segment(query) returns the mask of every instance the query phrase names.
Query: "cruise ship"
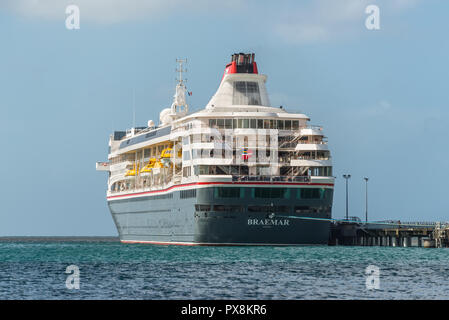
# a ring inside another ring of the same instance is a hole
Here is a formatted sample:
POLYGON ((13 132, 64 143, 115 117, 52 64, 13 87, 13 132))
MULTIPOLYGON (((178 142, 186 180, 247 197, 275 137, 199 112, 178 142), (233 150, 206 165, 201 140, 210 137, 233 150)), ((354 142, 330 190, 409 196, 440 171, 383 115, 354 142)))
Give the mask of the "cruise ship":
POLYGON ((309 118, 303 113, 280 106, 271 106, 266 88, 267 76, 259 73, 254 53, 236 53, 226 66, 217 90, 205 107, 198 111, 190 112, 186 97, 190 94, 187 90, 183 76, 183 60, 179 60, 179 75, 171 107, 161 110, 158 124, 149 119, 146 127, 136 127, 123 131, 116 131, 110 135, 108 161, 95 164, 98 171, 108 171, 106 199, 122 243, 142 243, 168 245, 297 245, 328 244, 334 184, 330 152, 322 127, 309 125, 309 118))

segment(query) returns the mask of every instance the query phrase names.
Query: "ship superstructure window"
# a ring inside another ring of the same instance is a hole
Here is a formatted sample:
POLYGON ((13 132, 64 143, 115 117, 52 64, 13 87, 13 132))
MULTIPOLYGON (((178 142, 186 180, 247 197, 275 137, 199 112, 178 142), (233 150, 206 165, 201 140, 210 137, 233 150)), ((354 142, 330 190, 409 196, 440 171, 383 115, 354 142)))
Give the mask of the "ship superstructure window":
POLYGON ((300 188, 302 189, 298 189, 298 193, 297 195, 299 199, 324 199, 325 191, 325 189, 323 188, 300 188))
POLYGON ((214 205, 213 208, 214 211, 235 212, 242 212, 244 211, 244 207, 243 206, 231 205, 214 205))
POLYGON ((258 83, 257 82, 241 81, 234 81, 233 100, 233 105, 261 105, 261 100, 258 83))
POLYGON ((304 206, 295 206, 294 208, 294 212, 297 213, 314 213, 329 212, 330 210, 330 208, 329 207, 321 206, 316 207, 304 206))
MULTIPOLYGON (((209 119, 209 128, 226 129, 249 128, 254 129, 268 129, 291 130, 298 130, 300 126, 299 120, 287 120, 265 119, 209 119)), ((185 139, 183 144, 188 144, 188 139, 185 139)), ((307 140, 307 137, 303 138, 307 140)))
POLYGON ((252 193, 252 197, 255 198, 278 198, 289 199, 290 195, 290 189, 286 188, 253 188, 252 193))
POLYGON ((168 199, 172 199, 173 197, 173 193, 168 193, 170 194, 166 194, 154 196, 150 197, 150 200, 168 199))
POLYGON ((192 198, 196 197, 196 189, 193 189, 189 190, 184 190, 180 191, 180 198, 183 199, 192 198))
POLYGON ((198 211, 210 211, 211 209, 211 205, 207 205, 197 204, 195 206, 195 210, 198 211))
POLYGON ((233 187, 215 187, 214 190, 214 196, 216 199, 231 198, 243 198, 244 196, 244 190, 243 188, 233 187))
POLYGON ((188 167, 184 167, 183 170, 183 177, 187 177, 191 176, 191 168, 190 166, 188 167))
POLYGON ((250 205, 249 207, 248 205, 248 211, 251 212, 270 212, 285 213, 289 213, 290 211, 291 210, 289 206, 261 206, 253 205, 255 206, 250 205))

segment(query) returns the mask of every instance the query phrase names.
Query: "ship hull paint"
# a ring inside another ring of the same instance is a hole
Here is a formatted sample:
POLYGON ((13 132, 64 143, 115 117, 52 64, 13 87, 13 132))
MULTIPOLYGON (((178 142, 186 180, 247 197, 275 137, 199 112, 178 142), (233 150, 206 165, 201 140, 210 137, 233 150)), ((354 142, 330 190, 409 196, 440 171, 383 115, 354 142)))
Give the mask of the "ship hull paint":
POLYGON ((292 195, 287 199, 254 199, 254 188, 243 187, 242 196, 235 199, 224 198, 218 199, 214 193, 214 187, 194 189, 186 191, 195 193, 186 195, 185 191, 174 191, 162 196, 144 197, 107 201, 122 242, 127 243, 145 243, 166 245, 170 244, 177 245, 311 245, 328 244, 330 222, 290 218, 291 216, 321 218, 331 218, 331 208, 333 192, 332 188, 326 188, 323 199, 297 199, 298 187, 289 188, 292 195), (260 212, 249 211, 249 206, 264 206, 273 208, 273 210, 260 212), (317 212, 297 213, 293 212, 296 207, 305 208, 321 208, 317 212), (222 210, 214 211, 215 205, 237 207, 240 212, 222 210), (197 204, 210 206, 211 210, 198 210, 197 204), (285 209, 281 212, 275 210, 281 206, 285 209))

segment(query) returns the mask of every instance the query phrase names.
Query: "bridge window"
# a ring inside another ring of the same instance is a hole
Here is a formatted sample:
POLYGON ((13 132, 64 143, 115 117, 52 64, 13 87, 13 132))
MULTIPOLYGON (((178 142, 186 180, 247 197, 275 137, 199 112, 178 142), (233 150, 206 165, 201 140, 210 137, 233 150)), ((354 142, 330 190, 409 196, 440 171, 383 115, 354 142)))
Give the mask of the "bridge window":
POLYGON ((234 81, 233 101, 233 105, 261 105, 261 100, 258 83, 257 82, 239 81, 234 81))

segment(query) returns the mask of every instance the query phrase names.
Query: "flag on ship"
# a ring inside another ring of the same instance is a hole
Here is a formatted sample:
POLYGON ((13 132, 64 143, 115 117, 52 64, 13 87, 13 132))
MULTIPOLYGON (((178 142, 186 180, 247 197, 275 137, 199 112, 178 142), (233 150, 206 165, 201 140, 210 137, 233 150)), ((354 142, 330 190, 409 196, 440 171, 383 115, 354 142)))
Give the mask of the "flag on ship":
POLYGON ((248 160, 252 155, 251 149, 250 151, 248 148, 243 148, 242 158, 245 160, 248 160))

